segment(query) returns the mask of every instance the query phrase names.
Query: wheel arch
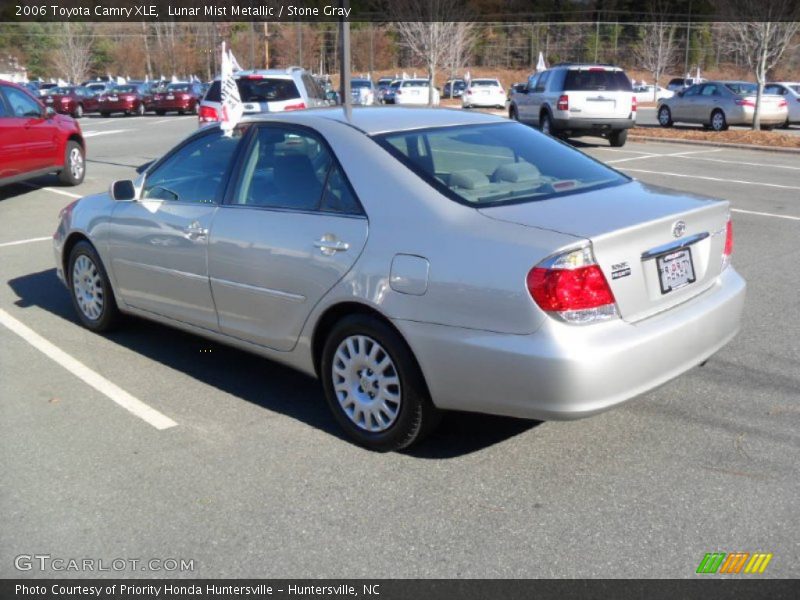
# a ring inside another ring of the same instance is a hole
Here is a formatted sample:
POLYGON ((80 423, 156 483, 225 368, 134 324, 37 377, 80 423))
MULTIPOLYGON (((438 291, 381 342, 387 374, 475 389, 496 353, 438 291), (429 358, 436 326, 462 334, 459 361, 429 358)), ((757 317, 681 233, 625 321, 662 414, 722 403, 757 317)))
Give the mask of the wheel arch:
POLYGON ((85 241, 97 251, 97 249, 88 237, 87 235, 80 231, 75 231, 70 233, 64 242, 61 257, 62 266, 65 279, 69 282, 69 257, 74 247, 81 241, 85 241))

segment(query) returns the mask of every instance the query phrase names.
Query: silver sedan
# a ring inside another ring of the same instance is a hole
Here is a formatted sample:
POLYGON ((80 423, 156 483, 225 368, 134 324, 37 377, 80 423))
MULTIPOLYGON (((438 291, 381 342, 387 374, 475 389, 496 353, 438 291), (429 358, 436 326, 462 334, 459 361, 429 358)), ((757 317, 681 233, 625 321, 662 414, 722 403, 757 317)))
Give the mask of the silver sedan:
MULTIPOLYGON (((674 96, 658 100, 657 115, 659 123, 662 127, 671 127, 674 122, 697 123, 716 131, 724 131, 731 125, 753 125, 756 102, 757 86, 751 83, 736 81, 708 81, 677 92, 674 96)), ((787 102, 783 97, 772 94, 763 94, 761 100, 760 124, 766 130, 787 122, 787 102)))
POLYGON ((527 126, 489 115, 437 109, 361 108, 348 120, 341 108, 249 117, 228 138, 215 126, 194 133, 132 181, 115 181, 108 193, 85 197, 64 209, 54 240, 55 261, 83 326, 101 333, 117 324, 120 313, 137 315, 252 351, 320 378, 334 417, 356 442, 377 450, 403 449, 431 432, 443 410, 464 410, 537 419, 571 419, 595 414, 658 386, 708 359, 737 334, 746 285, 730 264, 733 240, 728 203, 644 185, 527 126))

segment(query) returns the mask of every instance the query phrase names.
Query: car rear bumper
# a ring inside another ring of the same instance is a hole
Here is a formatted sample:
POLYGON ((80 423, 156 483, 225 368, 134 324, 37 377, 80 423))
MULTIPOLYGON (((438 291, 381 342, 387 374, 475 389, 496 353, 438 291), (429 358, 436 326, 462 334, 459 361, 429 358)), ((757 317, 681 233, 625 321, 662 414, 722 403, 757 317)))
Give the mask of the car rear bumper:
POLYGON ((175 100, 173 101, 160 101, 153 103, 152 108, 154 110, 174 111, 177 110, 190 110, 193 105, 193 100, 175 100))
POLYGON ((135 101, 122 101, 110 102, 106 101, 98 103, 98 110, 102 112, 121 112, 134 111, 138 103, 135 101))
POLYGON ((573 117, 566 118, 558 117, 553 117, 553 124, 556 129, 584 135, 607 133, 631 128, 635 126, 635 117, 629 118, 595 118, 573 117))
POLYGON ((745 295, 745 281, 731 268, 727 268, 711 288, 680 306, 635 324, 620 320, 585 326, 568 325, 548 318, 539 330, 529 335, 511 335, 407 321, 394 321, 411 346, 422 368, 434 402, 440 408, 495 414, 526 418, 563 420, 591 416, 657 387, 708 359, 734 337, 739 330, 745 295))

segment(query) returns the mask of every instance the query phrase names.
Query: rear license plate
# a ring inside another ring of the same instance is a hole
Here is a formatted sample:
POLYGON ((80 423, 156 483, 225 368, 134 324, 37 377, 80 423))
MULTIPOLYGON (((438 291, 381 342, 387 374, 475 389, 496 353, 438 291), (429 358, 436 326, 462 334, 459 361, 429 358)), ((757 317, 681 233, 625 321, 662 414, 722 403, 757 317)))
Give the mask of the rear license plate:
POLYGON ((174 99, 174 95, 170 95, 172 94, 166 96, 167 101, 168 100, 172 100, 174 99))
POLYGON ((53 103, 53 99, 51 98, 46 98, 45 101, 47 104, 51 104, 53 103))
POLYGON ((666 294, 670 292, 690 284, 696 280, 690 248, 685 248, 680 250, 656 257, 656 262, 659 273, 659 279, 662 294, 666 294))
POLYGON ((119 98, 116 96, 109 96, 108 99, 110 101, 117 101, 119 98))

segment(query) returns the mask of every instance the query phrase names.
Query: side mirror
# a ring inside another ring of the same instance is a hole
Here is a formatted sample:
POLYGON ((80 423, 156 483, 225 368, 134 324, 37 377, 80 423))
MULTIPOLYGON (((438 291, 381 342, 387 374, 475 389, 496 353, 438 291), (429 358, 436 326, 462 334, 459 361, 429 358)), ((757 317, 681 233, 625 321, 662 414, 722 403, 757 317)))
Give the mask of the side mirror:
POLYGON ((44 118, 49 119, 55 116, 57 112, 50 106, 46 106, 44 112, 44 118))
POLYGON ((111 184, 109 193, 112 199, 116 201, 128 201, 136 199, 136 190, 133 181, 129 180, 117 180, 111 184))

